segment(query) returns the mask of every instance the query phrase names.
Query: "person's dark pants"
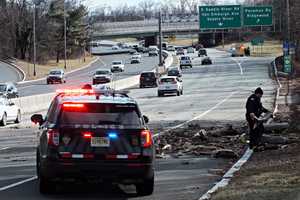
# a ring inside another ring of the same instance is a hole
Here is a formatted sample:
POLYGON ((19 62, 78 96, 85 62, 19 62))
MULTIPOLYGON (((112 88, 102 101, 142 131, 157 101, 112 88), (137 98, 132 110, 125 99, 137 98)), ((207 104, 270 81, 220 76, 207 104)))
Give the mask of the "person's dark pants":
POLYGON ((254 121, 250 119, 247 119, 249 128, 250 143, 249 144, 250 149, 251 149, 256 146, 260 145, 262 136, 264 131, 264 127, 262 123, 258 123, 260 124, 254 128, 254 121))

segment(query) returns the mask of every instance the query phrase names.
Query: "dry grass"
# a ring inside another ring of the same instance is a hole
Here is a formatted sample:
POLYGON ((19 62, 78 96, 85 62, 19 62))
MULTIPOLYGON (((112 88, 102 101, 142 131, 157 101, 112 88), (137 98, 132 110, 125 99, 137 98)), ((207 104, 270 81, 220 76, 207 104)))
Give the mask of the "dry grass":
MULTIPOLYGON (((34 78, 33 73, 33 64, 31 63, 19 60, 18 60, 16 64, 22 68, 26 74, 27 77, 26 80, 32 80, 44 77, 48 74, 51 69, 55 69, 64 68, 64 60, 60 60, 60 62, 56 64, 56 60, 50 60, 45 64, 42 65, 38 64, 36 66, 36 72, 37 74, 34 78)), ((82 58, 78 59, 71 59, 67 60, 67 69, 65 70, 66 72, 74 70, 84 66, 93 61, 98 57, 88 56, 87 55, 85 63, 82 58)))
POLYGON ((294 144, 285 149, 262 152, 255 153, 251 159, 232 181, 228 187, 219 191, 213 196, 212 200, 254 200, 300 200, 300 156, 298 155, 300 147, 300 144, 294 144))
POLYGON ((177 38, 174 40, 167 41, 169 42, 169 45, 173 45, 184 46, 189 46, 197 43, 198 42, 198 38, 177 38))

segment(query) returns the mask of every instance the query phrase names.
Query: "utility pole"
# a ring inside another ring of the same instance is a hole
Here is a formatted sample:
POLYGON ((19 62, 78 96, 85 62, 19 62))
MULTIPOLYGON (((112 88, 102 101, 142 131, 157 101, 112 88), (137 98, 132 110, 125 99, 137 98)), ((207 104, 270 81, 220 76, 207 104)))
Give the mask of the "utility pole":
POLYGON ((33 75, 35 78, 36 74, 36 5, 34 1, 33 17, 33 44, 34 42, 33 47, 33 52, 34 50, 33 55, 34 53, 33 58, 33 75))
POLYGON ((162 29, 161 25, 162 27, 161 11, 159 11, 159 66, 163 66, 162 49, 162 29))
POLYGON ((67 56, 67 32, 66 27, 67 29, 66 22, 66 9, 65 0, 63 1, 64 7, 64 69, 68 68, 67 67, 67 62, 66 64, 67 56))
POLYGON ((287 15, 287 27, 288 31, 287 29, 288 33, 288 36, 287 39, 289 43, 291 39, 291 34, 290 19, 290 1, 288 0, 286 0, 286 7, 287 11, 286 9, 287 15))

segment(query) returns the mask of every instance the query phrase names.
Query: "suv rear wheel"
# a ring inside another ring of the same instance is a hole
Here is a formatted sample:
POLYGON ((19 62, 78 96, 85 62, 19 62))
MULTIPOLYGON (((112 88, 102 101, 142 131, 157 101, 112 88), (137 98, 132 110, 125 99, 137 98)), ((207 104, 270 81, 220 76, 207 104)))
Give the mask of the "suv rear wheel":
POLYGON ((2 126, 6 126, 7 124, 7 117, 6 113, 4 113, 0 122, 1 127, 2 126))
POLYGON ((54 193, 54 192, 56 188, 52 181, 49 180, 42 175, 40 173, 38 180, 39 186, 39 190, 41 194, 49 194, 54 193))
POLYGON ((146 179, 141 183, 136 184, 136 190, 138 195, 142 196, 151 195, 153 193, 154 189, 154 177, 150 178, 152 179, 146 179))

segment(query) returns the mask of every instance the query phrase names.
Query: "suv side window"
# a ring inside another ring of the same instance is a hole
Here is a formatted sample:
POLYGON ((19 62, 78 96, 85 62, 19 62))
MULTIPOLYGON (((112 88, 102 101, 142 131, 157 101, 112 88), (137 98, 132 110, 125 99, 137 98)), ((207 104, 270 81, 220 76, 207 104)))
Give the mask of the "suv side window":
POLYGON ((55 123, 57 114, 58 114, 59 110, 58 105, 58 101, 55 99, 51 104, 47 113, 46 117, 46 121, 50 123, 55 123))

